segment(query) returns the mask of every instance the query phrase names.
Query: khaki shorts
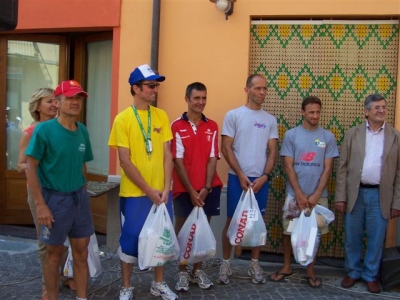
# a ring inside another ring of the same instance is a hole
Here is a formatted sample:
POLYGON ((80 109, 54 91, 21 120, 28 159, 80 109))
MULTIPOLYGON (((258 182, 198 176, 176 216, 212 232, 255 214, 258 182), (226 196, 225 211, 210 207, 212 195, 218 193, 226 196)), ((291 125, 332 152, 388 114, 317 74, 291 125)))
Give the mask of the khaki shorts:
MULTIPOLYGON (((288 235, 292 234, 291 233, 286 231, 288 230, 287 229, 291 220, 289 219, 283 219, 282 222, 283 230, 283 234, 288 235)), ((320 198, 319 202, 318 204, 327 208, 328 208, 328 198, 320 198)), ((329 232, 329 226, 325 226, 327 225, 320 227, 319 225, 318 227, 320 230, 321 234, 325 234, 329 232)), ((320 222, 319 219, 323 219, 324 217, 318 214, 316 214, 317 222, 319 224, 325 223, 324 222, 320 222)), ((287 199, 289 196, 287 194, 285 201, 287 201, 287 199)))

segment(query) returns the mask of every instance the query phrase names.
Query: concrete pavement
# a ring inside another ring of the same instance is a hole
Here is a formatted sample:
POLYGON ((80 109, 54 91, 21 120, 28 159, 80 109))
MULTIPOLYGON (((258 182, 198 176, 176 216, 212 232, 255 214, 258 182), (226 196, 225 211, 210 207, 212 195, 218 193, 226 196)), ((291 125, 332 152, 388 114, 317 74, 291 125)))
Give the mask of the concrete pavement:
MULTIPOLYGON (((323 266, 316 266, 318 276, 323 279, 323 286, 317 289, 311 288, 304 279, 305 269, 297 264, 293 265, 295 271, 293 276, 282 282, 276 283, 268 281, 262 285, 254 285, 245 272, 249 260, 235 259, 230 262, 234 272, 230 285, 218 285, 215 281, 218 275, 220 259, 216 258, 207 262, 205 270, 216 286, 208 290, 201 290, 197 285, 191 285, 189 293, 179 293, 179 299, 190 299, 194 300, 207 299, 229 300, 240 299, 384 299, 400 299, 400 287, 395 287, 389 291, 385 291, 378 295, 370 294, 367 290, 365 283, 359 282, 350 290, 340 289, 340 282, 345 273, 344 268, 335 268, 323 266)), ((41 277, 36 244, 35 240, 0 235, 0 299, 5 300, 11 299, 26 300, 32 300, 41 299, 41 277)), ((112 253, 108 253, 106 248, 100 244, 100 250, 104 252, 101 259, 103 270, 102 275, 89 280, 88 299, 92 300, 101 299, 118 299, 120 284, 120 270, 118 257, 112 253)), ((136 270, 131 281, 134 288, 134 299, 161 299, 150 295, 149 291, 153 273, 136 270)), ((176 264, 171 264, 166 267, 165 279, 172 289, 175 284, 174 276, 178 273, 176 264)), ((260 262, 267 275, 281 268, 281 263, 260 262)), ((74 292, 61 286, 59 300, 66 300, 75 299, 74 292)))

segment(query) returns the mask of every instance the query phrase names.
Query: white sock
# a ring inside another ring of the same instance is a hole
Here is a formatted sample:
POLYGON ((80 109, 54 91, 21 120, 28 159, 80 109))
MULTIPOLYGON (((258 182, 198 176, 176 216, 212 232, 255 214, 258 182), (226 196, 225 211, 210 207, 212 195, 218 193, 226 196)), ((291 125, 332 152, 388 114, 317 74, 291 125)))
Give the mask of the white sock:
POLYGON ((87 298, 82 298, 76 297, 76 300, 87 300, 87 298))
POLYGON ((224 258, 223 261, 229 264, 230 264, 230 259, 225 260, 224 258))
POLYGON ((252 257, 251 261, 254 262, 258 262, 258 259, 253 259, 252 257))

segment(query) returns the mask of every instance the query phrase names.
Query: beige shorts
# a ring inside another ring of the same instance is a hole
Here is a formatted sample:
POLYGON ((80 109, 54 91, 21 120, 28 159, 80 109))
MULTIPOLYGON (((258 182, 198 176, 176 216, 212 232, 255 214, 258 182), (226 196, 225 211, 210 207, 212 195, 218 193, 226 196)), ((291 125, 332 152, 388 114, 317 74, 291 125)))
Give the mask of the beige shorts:
MULTIPOLYGON (((288 235, 292 234, 288 232, 287 233, 287 229, 291 220, 289 219, 283 219, 282 222, 283 230, 283 234, 288 235)), ((328 208, 328 198, 320 198, 319 202, 318 204, 327 208, 328 208)), ((329 226, 327 225, 323 225, 325 226, 318 226, 321 232, 321 234, 325 234, 329 232, 329 226)), ((322 224, 324 223, 323 220, 324 217, 318 214, 316 214, 317 222, 318 224, 322 224), (318 220, 322 219, 321 220, 321 221, 318 220)), ((287 194, 285 201, 287 201, 289 196, 287 194)))

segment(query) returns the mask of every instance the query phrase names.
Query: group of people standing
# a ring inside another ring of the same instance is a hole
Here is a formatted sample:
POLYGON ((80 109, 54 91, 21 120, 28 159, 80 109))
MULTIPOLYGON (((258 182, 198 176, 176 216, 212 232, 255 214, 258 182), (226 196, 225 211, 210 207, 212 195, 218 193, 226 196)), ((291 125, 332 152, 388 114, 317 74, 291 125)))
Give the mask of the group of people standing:
MULTIPOLYGON (((171 124, 165 111, 151 105, 157 98, 158 87, 166 78, 156 73, 146 64, 134 69, 128 80, 133 103, 115 117, 107 145, 117 149, 121 168, 120 200, 121 233, 118 254, 121 262, 122 282, 119 300, 130 300, 133 296, 131 281, 133 266, 137 261, 139 235, 152 205, 166 204, 171 220, 175 214, 175 230, 177 235, 194 206, 203 207, 209 221, 220 213, 220 193, 223 185, 216 171, 217 162, 220 158, 218 125, 203 114, 207 101, 207 88, 199 81, 188 85, 184 96, 188 110, 171 124)), ((262 214, 265 213, 271 176, 277 157, 282 155, 287 179, 285 201, 295 201, 300 209, 312 209, 318 204, 328 207, 327 185, 332 173, 333 161, 339 154, 336 140, 332 133, 319 126, 322 104, 319 98, 311 96, 305 98, 301 104, 302 124, 286 132, 278 155, 278 132, 277 119, 262 108, 267 94, 267 81, 262 75, 249 75, 244 90, 247 97, 246 104, 227 113, 222 126, 221 151, 229 166, 227 189, 227 218, 222 235, 223 258, 217 282, 221 284, 229 284, 232 273, 230 261, 232 247, 227 236, 227 231, 242 192, 252 187, 262 214)), ((74 260, 74 276, 78 300, 86 299, 87 273, 87 248, 93 225, 90 213, 90 200, 85 188, 85 163, 93 158, 87 129, 76 120, 87 94, 75 80, 61 82, 55 91, 54 105, 59 111, 58 117, 38 124, 20 159, 26 169, 30 192, 34 199, 32 208, 37 214, 37 224, 43 226, 39 237, 46 246, 47 253, 43 263, 46 299, 55 300, 58 296, 59 270, 65 238, 69 236, 74 260)), ((367 97, 364 104, 366 122, 347 131, 342 145, 336 181, 335 208, 345 214, 345 260, 349 272, 342 282, 343 288, 350 288, 360 279, 366 281, 370 292, 377 293, 381 290, 378 279, 379 267, 388 219, 400 216, 400 133, 385 122, 387 110, 386 101, 382 96, 375 94, 367 97), (364 262, 362 258, 364 231, 368 241, 364 262)), ((190 274, 184 264, 179 266, 175 290, 187 292, 191 281, 204 290, 214 285, 202 269, 201 262, 193 265, 190 274)), ((290 235, 287 231, 288 220, 283 218, 284 267, 268 277, 272 282, 279 282, 292 275, 290 235)), ((179 299, 164 280, 164 267, 155 267, 150 293, 165 300, 179 299)), ((254 247, 247 271, 255 285, 267 282, 259 262, 260 247, 254 247)), ((307 266, 307 281, 312 288, 321 287, 322 281, 315 276, 314 262, 307 266)), ((328 233, 328 227, 320 227, 320 234, 328 233)))

